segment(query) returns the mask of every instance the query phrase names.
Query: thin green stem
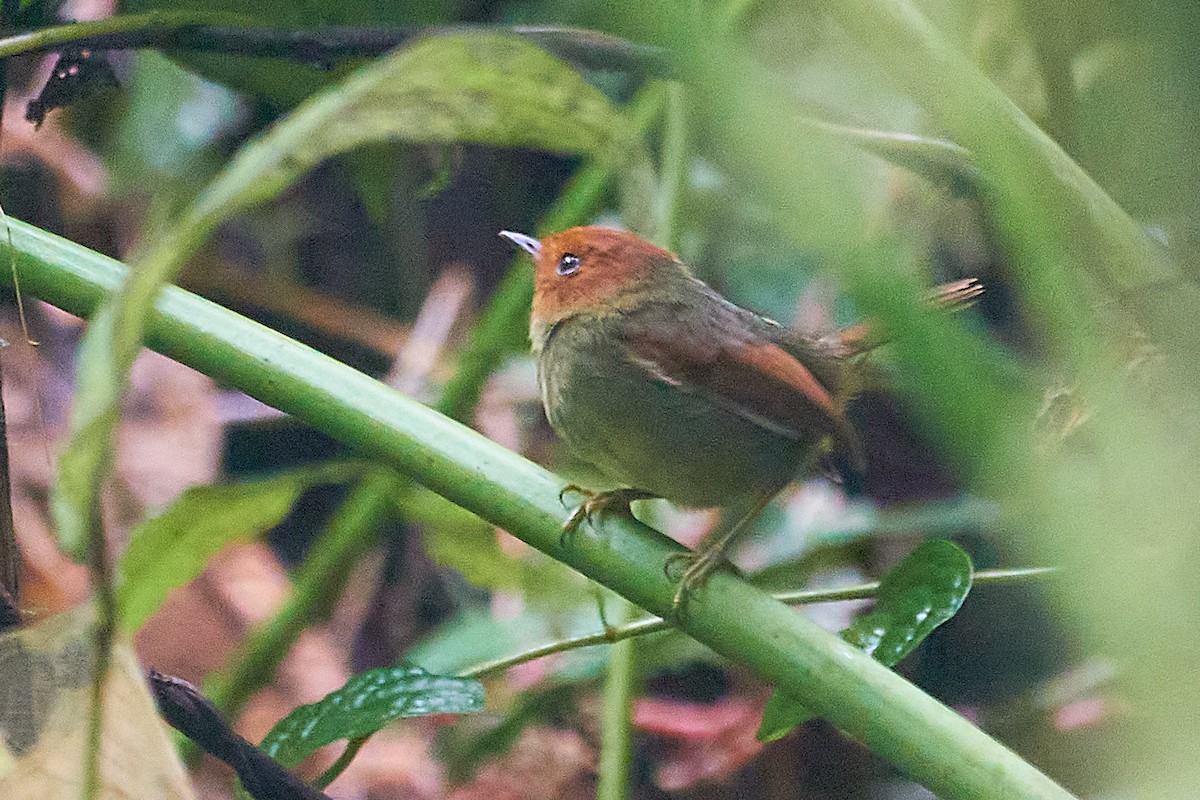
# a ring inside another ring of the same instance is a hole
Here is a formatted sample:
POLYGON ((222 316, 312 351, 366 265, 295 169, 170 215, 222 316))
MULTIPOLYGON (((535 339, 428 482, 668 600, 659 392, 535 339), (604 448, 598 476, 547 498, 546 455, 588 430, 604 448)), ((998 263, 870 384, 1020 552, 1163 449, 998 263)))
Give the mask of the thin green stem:
POLYGON ((682 83, 672 83, 668 85, 664 119, 661 164, 661 179, 656 205, 657 213, 656 228, 658 244, 670 250, 678 249, 678 220, 681 201, 686 189, 688 179, 689 161, 687 127, 686 89, 682 83))
MULTIPOLYGON (((608 668, 602 697, 601 716, 601 739, 596 800, 624 800, 629 796, 632 758, 632 713, 636 681, 636 652, 634 639, 626 639, 615 643, 610 650, 608 668)), ((615 616, 623 622, 634 614, 634 607, 622 599, 617 599, 620 607, 615 616)))
MULTIPOLYGON (((480 664, 459 672, 460 677, 486 678, 503 672, 515 666, 559 653, 586 647, 619 643, 629 639, 672 629, 671 625, 656 617, 645 617, 596 633, 563 639, 480 664)), ((832 589, 791 591, 771 594, 773 598, 789 605, 805 605, 875 598, 880 586, 878 580, 853 586, 832 589)), ((981 570, 973 574, 973 585, 1005 585, 1050 577, 1058 573, 1058 568, 1050 567, 981 570)))
POLYGON ((117 623, 117 606, 110 561, 99 506, 95 503, 89 515, 88 566, 96 601, 97 615, 93 637, 94 665, 91 685, 90 704, 84 765, 82 797, 86 800, 95 800, 101 795, 101 756, 108 677, 112 661, 112 651, 117 623))
MULTIPOLYGON (((175 287, 167 287, 158 294, 145 326, 147 346, 296 417, 393 468, 655 614, 668 614, 677 588, 664 569, 682 546, 635 520, 614 515, 598 523, 598 535, 577 537, 566 547, 561 540, 561 478, 429 408, 332 359, 274 331, 175 287)), ((1064 800, 1071 796, 1054 782, 960 716, 866 655, 731 573, 718 573, 693 595, 680 628, 699 642, 745 665, 787 693, 804 699, 806 706, 943 797, 988 800, 1064 800)), ((124 265, 34 227, 11 221, 19 268, 29 293, 81 316, 93 315, 107 295, 122 285, 127 273, 124 265)))
POLYGON ((343 751, 331 766, 312 782, 313 787, 323 790, 329 786, 350 764, 370 737, 360 737, 349 741, 343 751))
POLYGON ((227 13, 186 11, 180 12, 152 11, 139 14, 115 15, 98 20, 63 24, 18 34, 0 39, 0 59, 58 49, 64 46, 86 42, 94 37, 137 32, 152 32, 191 27, 199 25, 235 25, 246 22, 247 18, 227 13))

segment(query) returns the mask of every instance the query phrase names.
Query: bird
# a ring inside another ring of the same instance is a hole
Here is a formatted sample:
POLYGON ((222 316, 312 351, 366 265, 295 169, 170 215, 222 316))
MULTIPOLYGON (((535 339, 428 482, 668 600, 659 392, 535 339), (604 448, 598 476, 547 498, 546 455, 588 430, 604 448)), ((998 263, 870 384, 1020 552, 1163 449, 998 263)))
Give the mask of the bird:
MULTIPOLYGON (((564 521, 564 537, 600 511, 627 511, 634 500, 660 498, 684 508, 722 508, 722 521, 695 549, 677 559, 683 563, 671 609, 676 613, 723 563, 726 550, 791 480, 834 464, 846 476, 862 473, 868 457, 845 409, 863 384, 862 356, 883 341, 869 324, 823 335, 803 334, 735 304, 694 275, 673 253, 626 231, 593 225, 574 227, 539 239, 509 230, 499 233, 534 258, 534 286, 529 332, 544 412, 553 430, 567 446, 620 488, 598 493, 567 486, 587 498, 564 521)), ((973 301, 983 289, 973 278, 941 286, 933 296, 938 305, 955 309, 973 301)))

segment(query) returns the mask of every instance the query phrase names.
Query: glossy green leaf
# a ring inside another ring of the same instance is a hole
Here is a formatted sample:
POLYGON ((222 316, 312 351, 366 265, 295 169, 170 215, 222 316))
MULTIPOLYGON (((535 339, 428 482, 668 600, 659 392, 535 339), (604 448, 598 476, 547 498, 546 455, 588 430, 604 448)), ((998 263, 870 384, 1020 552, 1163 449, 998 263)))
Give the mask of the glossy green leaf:
MULTIPOLYGON (((874 611, 860 617, 841 634, 847 642, 864 650, 886 666, 893 666, 910 653, 935 629, 953 616, 962 605, 972 585, 973 567, 970 557, 959 546, 947 540, 930 540, 921 545, 882 578, 874 611)), ((757 736, 760 741, 769 742, 783 737, 798 725, 813 717, 801 702, 777 690, 768 701, 757 736)))
POLYGON ((158 515, 133 529, 130 544, 118 566, 121 581, 117 594, 121 621, 125 631, 134 632, 159 608, 171 592, 192 580, 215 554, 232 542, 251 540, 282 521, 302 492, 313 485, 349 479, 358 472, 347 467, 339 467, 336 471, 329 469, 311 469, 289 472, 269 479, 240 484, 199 486, 188 489, 158 515))
POLYGON ((99 487, 112 463, 112 435, 132 364, 141 346, 145 315, 162 284, 168 283, 217 225, 238 211, 272 199, 322 160, 371 142, 397 140, 421 143, 471 142, 499 146, 518 146, 568 153, 589 153, 604 149, 623 128, 621 116, 598 91, 560 61, 520 39, 492 34, 454 34, 423 39, 373 63, 301 105, 260 139, 247 146, 168 231, 147 237, 149 244, 134 256, 132 274, 123 291, 94 317, 82 346, 70 444, 62 457, 52 503, 56 527, 66 549, 80 558, 95 515, 99 487))
POLYGON ((262 750, 286 767, 295 766, 320 747, 341 739, 354 739, 374 733, 397 719, 433 714, 474 712, 483 709, 484 688, 478 680, 435 675, 417 667, 375 668, 355 676, 342 687, 315 703, 296 708, 267 734, 260 746, 262 750))

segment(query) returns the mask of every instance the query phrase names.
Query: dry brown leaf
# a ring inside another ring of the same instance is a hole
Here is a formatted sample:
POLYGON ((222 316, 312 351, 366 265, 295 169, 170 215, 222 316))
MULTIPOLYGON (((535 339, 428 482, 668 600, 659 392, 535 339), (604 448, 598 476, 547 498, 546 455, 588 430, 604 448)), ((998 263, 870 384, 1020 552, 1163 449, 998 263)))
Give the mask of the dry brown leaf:
MULTIPOLYGON (((0 725, 5 735, 0 752, 0 796, 8 800, 42 800, 81 796, 91 701, 93 614, 89 606, 48 618, 35 626, 0 636, 0 664, 5 677, 0 702, 0 725)), ((116 647, 106 686, 100 760, 100 800, 192 800, 193 793, 145 684, 142 672, 128 644, 120 641, 116 647)))

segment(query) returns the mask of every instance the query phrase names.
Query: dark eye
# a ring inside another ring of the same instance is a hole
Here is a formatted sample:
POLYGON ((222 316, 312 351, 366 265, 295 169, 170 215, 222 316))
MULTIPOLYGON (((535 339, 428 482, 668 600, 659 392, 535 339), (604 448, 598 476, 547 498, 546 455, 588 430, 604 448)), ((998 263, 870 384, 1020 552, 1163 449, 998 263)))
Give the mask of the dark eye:
POLYGON ((567 253, 560 258, 557 268, 557 274, 561 276, 569 276, 576 273, 580 269, 581 263, 579 257, 573 254, 567 253))

